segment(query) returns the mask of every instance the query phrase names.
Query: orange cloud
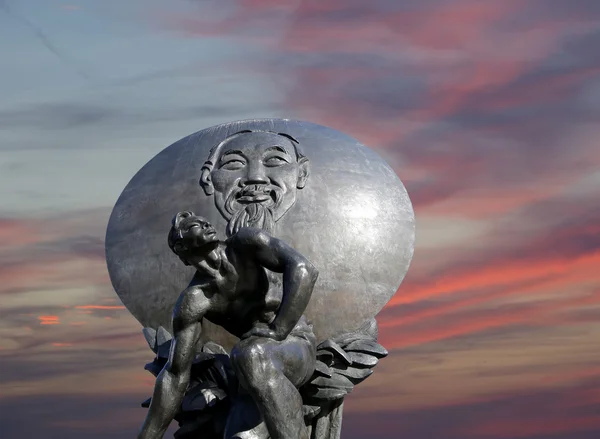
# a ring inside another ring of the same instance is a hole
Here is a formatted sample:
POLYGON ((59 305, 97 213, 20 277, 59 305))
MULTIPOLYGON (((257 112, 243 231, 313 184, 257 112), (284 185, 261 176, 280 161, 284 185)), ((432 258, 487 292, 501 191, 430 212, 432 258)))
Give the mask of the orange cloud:
POLYGON ((91 309, 106 310, 116 310, 125 309, 125 307, 124 306, 120 306, 98 305, 81 305, 79 306, 75 306, 76 309, 83 309, 87 310, 91 309))
MULTIPOLYGON (((556 288, 562 285, 572 288, 573 284, 579 281, 586 281, 575 274, 565 279, 557 276, 540 282, 535 281, 527 283, 520 287, 509 288, 505 288, 489 293, 477 295, 469 298, 456 300, 449 303, 444 303, 440 305, 433 305, 429 308, 407 314, 400 317, 387 319, 381 322, 379 326, 382 328, 395 328, 417 324, 426 321, 430 321, 434 318, 438 319, 456 312, 463 311, 474 307, 489 304, 495 301, 503 299, 508 299, 516 297, 526 297, 526 293, 538 293, 546 291, 549 288, 556 288)), ((594 273, 589 273, 588 279, 594 278, 594 273)), ((533 300, 537 297, 533 295, 529 297, 533 300)))
POLYGON ((10 292, 31 291, 43 289, 47 290, 99 285, 107 285, 109 280, 104 261, 84 259, 65 255, 42 262, 38 261, 24 262, 19 264, 0 266, 0 292, 10 292))
POLYGON ((60 320, 58 316, 39 316, 38 319, 40 320, 40 324, 43 325, 55 325, 60 324, 60 320))
POLYGON ((535 260, 526 261, 518 260, 510 260, 500 261, 492 265, 480 268, 474 267, 473 271, 462 270, 458 272, 451 272, 429 282, 418 285, 403 285, 387 306, 393 306, 450 295, 463 292, 482 290, 488 288, 518 286, 523 283, 536 280, 543 281, 550 276, 566 275, 571 271, 587 271, 590 277, 595 278, 596 268, 600 262, 600 251, 571 258, 545 257, 535 260))
POLYGON ((430 328, 410 330, 406 329, 400 334, 387 331, 382 333, 382 344, 391 349, 399 349, 465 335, 476 333, 495 328, 504 327, 511 325, 521 324, 552 325, 558 322, 552 319, 553 314, 572 308, 600 304, 600 291, 593 294, 579 297, 535 303, 535 306, 513 307, 506 311, 490 310, 482 309, 475 314, 457 321, 445 323, 442 319, 437 326, 430 328))
POLYGON ((9 248, 15 246, 21 246, 31 244, 37 242, 39 239, 39 235, 36 230, 28 226, 21 221, 10 219, 0 219, 0 242, 2 242, 4 248, 9 248))
MULTIPOLYGON (((473 189, 464 194, 457 194, 446 200, 439 201, 433 198, 433 202, 419 198, 415 203, 415 209, 419 209, 420 215, 444 217, 450 218, 454 217, 478 220, 483 220, 516 211, 524 206, 531 205, 538 202, 550 199, 564 191, 564 187, 571 181, 572 179, 558 178, 554 179, 550 185, 537 185, 533 187, 516 188, 512 189, 504 187, 494 188, 486 188, 482 190, 473 189)), ((435 192, 435 187, 431 190, 435 192)))

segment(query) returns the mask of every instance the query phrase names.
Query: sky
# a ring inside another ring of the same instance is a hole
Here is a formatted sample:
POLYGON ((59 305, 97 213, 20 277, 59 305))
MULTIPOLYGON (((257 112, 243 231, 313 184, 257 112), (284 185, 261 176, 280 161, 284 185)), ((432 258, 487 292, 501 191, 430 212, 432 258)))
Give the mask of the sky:
POLYGON ((142 366, 153 359, 136 320, 124 309, 109 283, 102 243, 110 211, 128 180, 155 154, 182 137, 212 125, 246 118, 285 117, 313 121, 348 133, 383 156, 402 179, 413 202, 417 223, 415 257, 401 288, 379 316, 381 342, 391 353, 346 400, 343 439, 592 439, 600 432, 600 80, 600 2, 596 0, 331 0, 323 1, 225 0, 0 0, 0 407, 0 436, 4 439, 134 438, 146 412, 138 405, 152 393, 153 378, 142 366))

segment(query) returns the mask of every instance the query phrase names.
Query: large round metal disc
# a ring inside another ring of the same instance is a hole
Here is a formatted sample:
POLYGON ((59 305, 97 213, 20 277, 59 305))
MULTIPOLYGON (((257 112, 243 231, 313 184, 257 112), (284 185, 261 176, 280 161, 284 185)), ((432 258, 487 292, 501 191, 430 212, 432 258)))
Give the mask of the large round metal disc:
MULTIPOLYGON (((215 204, 219 192, 207 195, 199 183, 202 168, 213 148, 229 136, 243 130, 261 130, 287 134, 296 139, 302 152, 309 160, 310 173, 303 187, 289 189, 287 207, 277 214, 273 235, 285 241, 309 259, 319 269, 319 278, 306 313, 320 341, 344 332, 353 331, 366 320, 376 315, 396 292, 408 269, 412 257, 415 234, 414 212, 408 195, 400 179, 381 157, 355 140, 333 129, 306 122, 278 119, 263 119, 228 123, 203 130, 184 138, 163 150, 145 165, 131 180, 116 203, 108 225, 106 243, 108 269, 115 290, 126 307, 142 325, 156 328, 161 325, 169 329, 172 310, 177 298, 193 276, 193 269, 185 266, 168 248, 167 239, 172 217, 179 211, 191 210, 211 221, 224 239, 228 221, 215 204)), ((230 347, 233 340, 223 329, 205 323, 205 337, 230 347)))

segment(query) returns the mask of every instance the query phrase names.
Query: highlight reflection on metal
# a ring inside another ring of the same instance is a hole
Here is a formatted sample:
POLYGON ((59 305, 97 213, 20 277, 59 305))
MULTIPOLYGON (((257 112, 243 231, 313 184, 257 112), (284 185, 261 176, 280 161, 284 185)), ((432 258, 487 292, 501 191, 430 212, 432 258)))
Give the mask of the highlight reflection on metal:
MULTIPOLYGON (((129 311, 146 327, 170 327, 171 312, 179 294, 187 285, 193 275, 193 269, 183 266, 169 250, 165 238, 172 217, 177 211, 190 210, 208 219, 224 239, 244 225, 255 224, 294 247, 318 268, 320 275, 306 314, 313 323, 318 342, 355 329, 378 313, 395 293, 406 273, 413 254, 415 222, 412 206, 403 184, 381 157, 355 140, 330 128, 306 122, 277 119, 263 119, 229 123, 206 129, 184 138, 162 151, 138 172, 123 191, 112 213, 106 236, 107 262, 113 286, 129 311)), ((205 323, 204 337, 231 348, 234 339, 219 327, 205 323)))

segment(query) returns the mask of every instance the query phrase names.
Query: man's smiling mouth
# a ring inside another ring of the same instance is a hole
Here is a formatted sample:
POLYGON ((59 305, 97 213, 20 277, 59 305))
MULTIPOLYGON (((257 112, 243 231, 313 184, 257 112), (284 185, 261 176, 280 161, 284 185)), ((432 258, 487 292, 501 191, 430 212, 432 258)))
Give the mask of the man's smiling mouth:
POLYGON ((241 204, 262 203, 269 201, 275 202, 276 198, 276 194, 274 190, 268 186, 260 185, 253 185, 246 187, 237 194, 235 198, 237 202, 241 204))
POLYGON ((257 203, 261 203, 270 200, 271 198, 268 194, 262 193, 261 194, 257 194, 253 195, 249 194, 241 196, 237 199, 238 202, 242 204, 257 203))

